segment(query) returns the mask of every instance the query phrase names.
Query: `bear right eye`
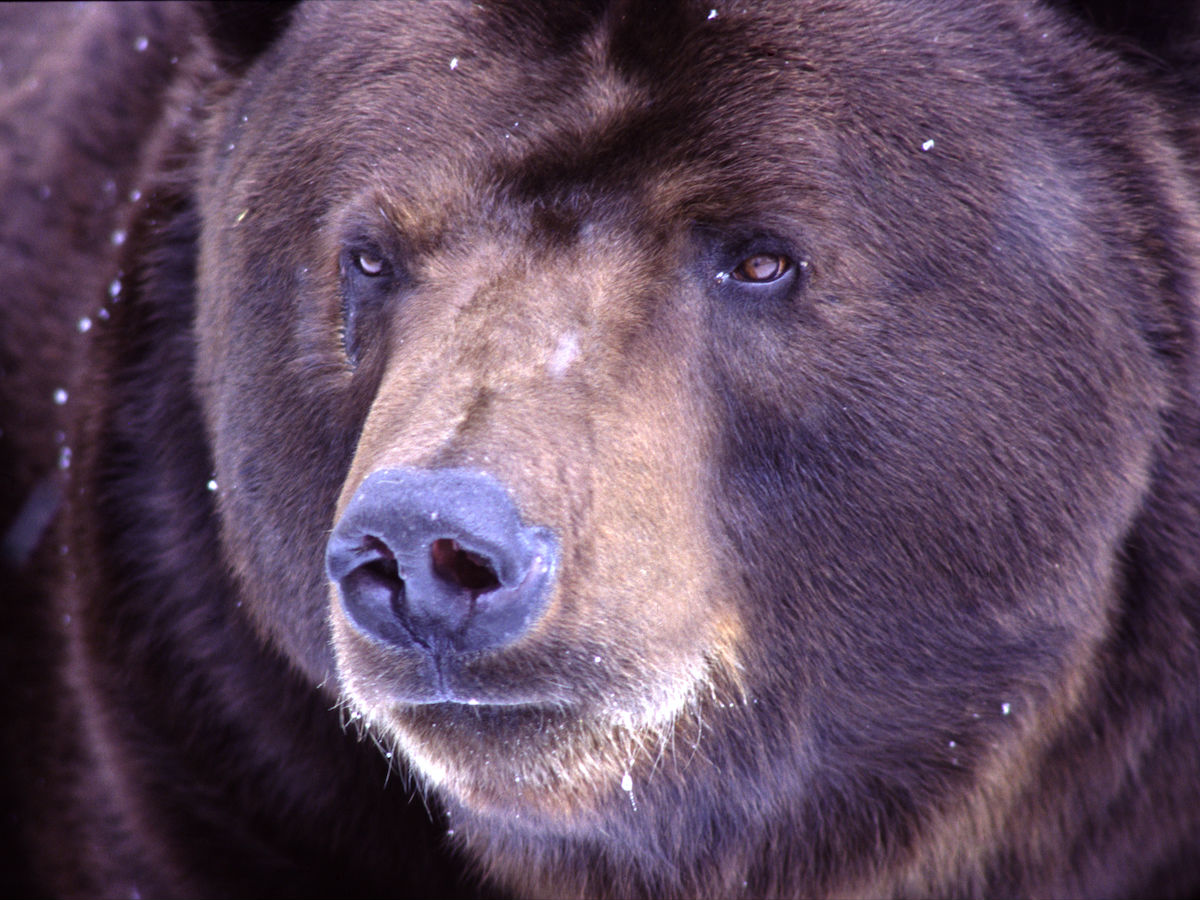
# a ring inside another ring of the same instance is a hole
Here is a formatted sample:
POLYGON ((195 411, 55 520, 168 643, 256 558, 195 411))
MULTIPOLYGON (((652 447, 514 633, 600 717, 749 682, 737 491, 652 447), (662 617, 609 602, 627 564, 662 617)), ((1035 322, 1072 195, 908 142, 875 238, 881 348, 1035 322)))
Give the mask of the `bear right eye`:
POLYGON ((352 246, 343 249, 341 261, 342 326, 341 334, 344 351, 351 365, 356 366, 383 329, 389 301, 397 285, 400 272, 386 254, 372 245, 352 246))
POLYGON ((375 277, 383 275, 386 264, 382 256, 366 250, 354 251, 352 261, 361 273, 370 277, 375 277))

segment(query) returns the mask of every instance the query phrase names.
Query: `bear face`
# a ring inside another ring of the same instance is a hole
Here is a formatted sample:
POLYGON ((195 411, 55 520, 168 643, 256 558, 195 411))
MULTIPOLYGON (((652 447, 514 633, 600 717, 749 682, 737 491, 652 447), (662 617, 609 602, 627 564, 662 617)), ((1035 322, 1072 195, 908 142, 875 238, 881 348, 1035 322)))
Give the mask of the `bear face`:
POLYGON ((821 853, 869 842, 885 821, 889 853, 937 817, 1003 816, 1022 787, 1029 741, 1053 729, 1091 689, 1122 585, 1117 559, 1148 489, 1169 377, 1144 323, 1169 316, 1148 252, 1115 266, 1113 246, 1149 247, 1125 214, 1120 176, 1095 166, 1088 127, 1068 110, 1079 98, 1045 85, 997 81, 996 68, 1034 54, 1051 22, 953 10, 911 22, 899 9, 863 9, 858 20, 774 3, 745 16, 674 7, 624 21, 563 11, 552 25, 557 51, 547 56, 536 17, 489 10, 307 10, 211 126, 200 189, 199 386, 220 490, 223 536, 260 626, 316 683, 338 681, 354 712, 484 833, 601 838, 767 828, 783 819, 821 853), (532 575, 498 573, 495 553, 462 549, 490 526, 451 523, 457 499, 478 492, 482 506, 550 534, 525 620, 496 638, 480 622, 532 575), (428 526, 352 525, 332 594, 322 571, 323 536, 358 505, 402 506, 423 495, 428 526), (353 578, 374 579, 364 606, 350 611, 353 578), (376 32, 370 55, 336 34, 376 32), (441 551, 484 579, 473 588, 441 551), (427 600, 426 569, 448 597, 427 600), (987 27, 995 41, 981 53, 972 36, 987 27), (466 480, 444 489, 429 473, 466 480), (836 838, 821 818, 837 809, 836 838))
MULTIPOLYGON (((202 892, 184 848, 229 840, 246 872, 261 844, 281 858, 330 860, 326 883, 415 891, 402 872, 449 865, 398 802, 379 792, 376 750, 336 731, 343 715, 416 782, 490 884, 522 894, 652 896, 1118 893, 1152 885, 1194 885, 1196 770, 1196 628, 1195 275, 1197 211, 1181 145, 1149 93, 1114 85, 1116 61, 1055 12, 1025 3, 892 5, 773 0, 744 10, 693 4, 319 4, 300 7, 263 55, 224 71, 202 53, 156 139, 119 268, 120 301, 94 345, 67 519, 74 550, 69 671, 113 811, 161 884, 202 892), (238 758, 232 775, 206 760, 238 758)), ((301 874, 279 890, 315 889, 301 874)))

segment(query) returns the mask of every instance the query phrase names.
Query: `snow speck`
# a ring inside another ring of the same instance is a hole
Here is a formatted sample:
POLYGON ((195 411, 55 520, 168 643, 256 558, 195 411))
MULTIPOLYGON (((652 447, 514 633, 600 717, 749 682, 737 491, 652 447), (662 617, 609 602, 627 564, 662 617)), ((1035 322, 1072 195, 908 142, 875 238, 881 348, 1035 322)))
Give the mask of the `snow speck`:
POLYGON ((149 43, 149 38, 143 35, 138 37, 135 41, 134 47, 137 52, 143 52, 147 50, 149 43))
POLYGON ((235 224, 239 224, 246 218, 249 213, 249 208, 245 208, 236 216, 235 220, 235 224))
POLYGON ((71 447, 65 446, 60 449, 58 461, 58 468, 64 470, 70 467, 72 455, 71 447))
POLYGON ((135 188, 130 191, 129 198, 131 202, 136 202, 140 200, 142 196, 140 189, 135 188))
POLYGON ((110 317, 110 314, 107 308, 102 307, 97 314, 97 318, 103 321, 107 321, 110 317))
POLYGON ((594 656, 593 660, 595 664, 599 665, 602 661, 602 657, 598 655, 594 656))
POLYGON ((93 323, 90 317, 84 316, 77 321, 77 330, 81 333, 87 333, 91 328, 93 323))
POLYGON ((459 58, 456 56, 450 60, 449 67, 452 70, 456 70, 459 64, 459 58))
POLYGON ((948 743, 948 747, 952 749, 957 747, 957 745, 956 741, 952 740, 951 739, 948 743))
POLYGON ((66 405, 68 398, 68 393, 65 389, 60 387, 54 391, 53 398, 55 405, 66 405))
POLYGON ((708 20, 712 20, 718 17, 718 12, 715 8, 709 10, 707 17, 708 20))
POLYGON ((935 140, 931 138, 924 141, 921 145, 921 149, 923 152, 927 152, 931 150, 935 147, 935 140))
POLYGON ((1011 704, 1008 702, 1003 702, 1001 705, 1001 710, 1002 714, 1006 716, 1010 715, 1011 711, 1011 704))
POLYGON ((118 229, 113 231, 110 238, 111 242, 114 246, 120 246, 125 243, 127 236, 127 232, 122 229, 118 229))
POLYGON ((122 288, 122 284, 120 278, 115 278, 110 284, 108 290, 109 297, 115 301, 120 295, 122 288))
POLYGON ((632 792, 633 788, 633 781, 630 773, 625 773, 622 779, 621 786, 622 790, 628 793, 632 792))
POLYGON ((218 483, 215 478, 211 478, 206 484, 207 491, 213 492, 217 491, 218 487, 218 483))

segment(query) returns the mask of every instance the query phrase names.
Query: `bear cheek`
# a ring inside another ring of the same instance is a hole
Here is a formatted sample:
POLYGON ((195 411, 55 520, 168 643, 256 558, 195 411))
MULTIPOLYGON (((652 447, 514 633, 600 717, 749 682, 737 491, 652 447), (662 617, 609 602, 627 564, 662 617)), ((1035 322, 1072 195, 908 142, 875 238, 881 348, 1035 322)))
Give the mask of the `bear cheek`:
POLYGON ((568 311, 546 317, 548 290, 527 289, 510 298, 493 298, 488 317, 439 320, 436 310, 454 308, 454 302, 413 303, 413 318, 405 323, 404 352, 392 358, 369 414, 338 505, 334 544, 380 480, 402 485, 385 505, 392 509, 434 501, 419 523, 401 526, 419 547, 411 552, 405 538, 380 535, 400 570, 430 569, 445 582, 448 557, 457 587, 477 591, 494 569, 498 595, 538 574, 505 576, 506 551, 491 551, 500 532, 513 544, 553 541, 553 571, 523 624, 474 627, 490 597, 486 583, 457 611, 429 613, 420 597, 398 597, 425 576, 417 572, 373 609, 389 606, 396 619, 381 621, 348 596, 353 589, 332 571, 331 623, 342 688, 355 710, 377 731, 390 736, 429 779, 474 808, 539 810, 557 819, 615 795, 631 765, 628 746, 664 744, 701 693, 737 692, 740 616, 717 591, 712 540, 694 497, 710 493, 711 421, 699 378, 686 361, 699 344, 699 326, 677 313, 653 324, 654 341, 630 335, 612 315, 588 328, 561 328, 568 311), (519 308, 525 295, 540 298, 540 319, 519 308), (446 485, 458 478, 469 486, 452 492, 446 485))

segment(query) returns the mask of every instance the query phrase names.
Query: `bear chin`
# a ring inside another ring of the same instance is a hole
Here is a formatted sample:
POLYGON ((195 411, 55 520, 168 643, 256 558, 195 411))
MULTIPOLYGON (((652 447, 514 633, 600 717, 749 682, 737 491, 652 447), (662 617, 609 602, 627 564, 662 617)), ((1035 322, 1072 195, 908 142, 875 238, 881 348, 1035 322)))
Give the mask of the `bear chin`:
POLYGON ((706 710, 727 710, 757 703, 746 694, 732 650, 718 645, 689 663, 668 670, 646 671, 637 682, 602 669, 602 657, 592 657, 588 686, 564 685, 554 695, 509 689, 502 678, 481 678, 476 672, 456 688, 450 664, 435 664, 424 650, 404 654, 368 645, 335 614, 333 620, 341 699, 346 718, 379 744, 389 759, 406 759, 424 788, 439 792, 479 819, 520 817, 522 829, 564 834, 587 829, 603 821, 603 810, 618 804, 636 808, 635 784, 644 784, 666 760, 671 766, 700 752, 706 710), (436 691, 429 688, 430 678, 439 682, 436 691), (412 667, 421 674, 406 677, 412 667))

